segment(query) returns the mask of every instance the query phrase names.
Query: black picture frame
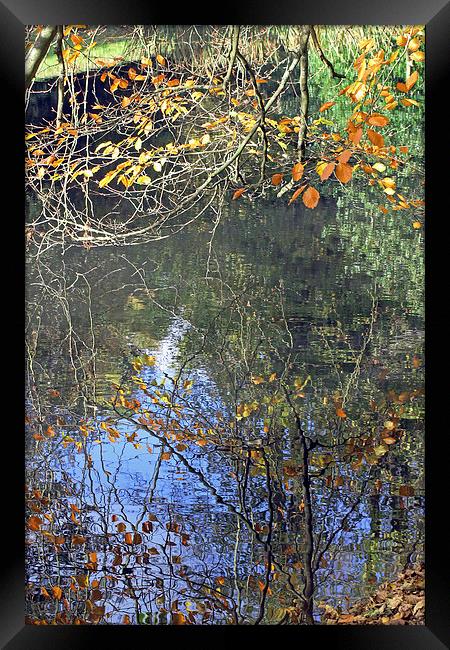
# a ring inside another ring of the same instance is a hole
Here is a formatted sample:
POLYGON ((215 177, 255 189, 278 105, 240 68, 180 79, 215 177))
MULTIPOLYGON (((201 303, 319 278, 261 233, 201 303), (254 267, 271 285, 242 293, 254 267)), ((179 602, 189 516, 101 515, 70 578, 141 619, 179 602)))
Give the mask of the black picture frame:
POLYGON ((59 1, 3 0, 0 4, 0 56, 3 120, 10 142, 2 156, 6 171, 2 178, 14 203, 7 211, 8 221, 3 250, 15 248, 14 262, 8 262, 3 273, 7 311, 11 341, 4 352, 4 370, 15 391, 8 390, 4 436, 7 440, 3 456, 3 475, 7 477, 6 464, 11 470, 2 491, 2 538, 8 545, 2 556, 0 627, 1 646, 9 650, 51 647, 88 648, 102 642, 115 648, 143 642, 198 643, 225 642, 272 643, 265 635, 276 634, 277 643, 313 644, 324 643, 333 648, 416 650, 439 650, 450 647, 449 604, 450 582, 446 580, 447 545, 444 529, 448 455, 441 450, 448 434, 436 411, 448 402, 448 380, 440 381, 436 375, 441 352, 436 346, 436 340, 444 340, 445 326, 440 299, 435 296, 435 281, 442 273, 440 263, 448 257, 446 238, 437 222, 447 216, 439 210, 439 192, 446 187, 446 172, 444 138, 449 129, 444 99, 446 69, 449 61, 450 5, 443 0, 341 0, 326 4, 315 1, 278 0, 266 6, 249 0, 245 3, 201 9, 186 4, 182 10, 159 2, 146 6, 134 0, 59 1), (188 24, 425 24, 426 28, 426 313, 427 402, 426 425, 426 626, 266 626, 256 631, 247 627, 188 626, 159 628, 138 626, 25 626, 24 621, 24 515, 23 488, 24 466, 23 421, 23 335, 24 238, 22 216, 24 212, 23 152, 20 144, 23 138, 24 56, 24 26, 28 24, 65 24, 79 22, 93 24, 188 24), (17 182, 16 193, 10 186, 17 182))

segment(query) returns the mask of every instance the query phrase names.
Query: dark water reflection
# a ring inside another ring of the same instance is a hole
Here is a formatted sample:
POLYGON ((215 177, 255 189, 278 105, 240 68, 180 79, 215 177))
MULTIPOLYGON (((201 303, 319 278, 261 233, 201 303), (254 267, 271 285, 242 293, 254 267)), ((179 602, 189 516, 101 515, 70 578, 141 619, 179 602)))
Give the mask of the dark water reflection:
POLYGON ((422 552, 423 530, 423 241, 399 213, 384 217, 368 201, 366 188, 347 196, 323 201, 315 211, 244 201, 232 205, 212 237, 210 224, 204 222, 166 241, 129 248, 52 250, 38 260, 30 256, 28 272, 28 478, 30 515, 41 517, 40 531, 29 530, 27 611, 31 617, 97 623, 294 623, 308 621, 304 586, 313 578, 315 619, 320 620, 320 603, 346 606, 422 552), (308 480, 311 504, 305 503, 305 475, 308 480), (306 457, 298 430, 300 425, 308 448, 306 457))

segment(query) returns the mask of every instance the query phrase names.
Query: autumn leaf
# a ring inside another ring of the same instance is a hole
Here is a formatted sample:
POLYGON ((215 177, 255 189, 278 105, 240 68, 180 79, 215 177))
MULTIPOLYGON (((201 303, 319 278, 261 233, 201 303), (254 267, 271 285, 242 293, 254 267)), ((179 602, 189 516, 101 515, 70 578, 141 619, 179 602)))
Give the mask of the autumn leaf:
POLYGON ((235 200, 239 198, 246 190, 246 188, 238 188, 234 193, 232 197, 232 200, 235 200))
POLYGON ((367 135, 370 141, 373 145, 378 147, 380 148, 384 146, 384 139, 380 134, 368 128, 367 135))
POLYGON ((171 616, 172 618, 172 624, 175 625, 184 625, 186 622, 185 615, 179 612, 172 612, 171 616))
POLYGON ((62 589, 58 586, 53 586, 52 588, 52 592, 56 600, 60 600, 62 596, 62 589))
POLYGON ((299 181, 302 177, 304 172, 304 165, 300 162, 298 162, 293 166, 292 171, 292 177, 294 182, 295 182, 299 181))
POLYGON ((339 163, 347 163, 350 158, 352 154, 352 153, 350 150, 346 149, 340 153, 337 159, 339 163))
POLYGON ((319 109, 320 112, 324 112, 325 111, 334 105, 336 103, 333 101, 327 101, 329 102, 325 102, 319 109))
POLYGON ((31 530, 36 531, 40 530, 40 528, 42 524, 42 520, 41 518, 36 516, 33 516, 28 519, 28 526, 31 530))
POLYGON ((349 133, 348 137, 349 141, 356 145, 357 144, 358 144, 362 136, 363 132, 363 131, 362 127, 355 127, 355 125, 350 121, 348 124, 348 133, 349 133))
POLYGON ((310 186, 303 195, 303 202, 305 206, 313 210, 317 205, 319 201, 320 195, 318 191, 314 187, 310 186))
POLYGON ((336 414, 339 418, 344 419, 348 416, 347 415, 343 409, 341 408, 343 407, 340 407, 336 408, 336 414))
POLYGON ((291 197, 288 204, 289 205, 295 201, 300 195, 303 191, 305 189, 306 185, 303 185, 295 191, 293 195, 291 197))
POLYGON ((410 56, 411 59, 417 62, 420 62, 425 60, 425 55, 423 51, 414 51, 410 56))
POLYGON ((161 54, 157 54, 156 57, 157 62, 161 65, 164 66, 166 66, 166 60, 161 54))
POLYGON ((341 163, 341 162, 336 165, 335 174, 338 179, 344 184, 348 183, 352 179, 353 168, 347 163, 341 163))
POLYGON ((277 186, 281 183, 283 178, 283 174, 278 173, 273 175, 271 180, 272 184, 272 185, 277 186))
POLYGON ((408 78, 405 83, 405 85, 407 89, 409 92, 416 83, 418 79, 418 72, 414 71, 408 78))
POLYGON ((320 167, 318 167, 318 170, 321 181, 324 181, 328 179, 333 172, 335 168, 335 164, 334 162, 331 162, 327 163, 322 163, 320 167))
POLYGON ((386 126, 389 122, 389 118, 386 117, 378 113, 375 113, 368 117, 367 122, 369 125, 383 127, 381 126, 386 126))

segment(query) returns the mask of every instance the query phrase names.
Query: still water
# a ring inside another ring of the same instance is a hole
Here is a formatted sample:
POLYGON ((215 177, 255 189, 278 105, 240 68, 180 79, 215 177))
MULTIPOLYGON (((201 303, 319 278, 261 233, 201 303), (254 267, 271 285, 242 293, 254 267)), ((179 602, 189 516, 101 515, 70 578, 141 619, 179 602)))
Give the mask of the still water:
POLYGON ((315 210, 246 199, 231 203, 215 230, 207 219, 165 241, 125 248, 51 250, 37 259, 30 250, 27 274, 27 443, 28 507, 42 522, 28 532, 27 606, 29 617, 66 622, 165 624, 256 624, 312 622, 305 610, 319 623, 323 604, 344 608, 423 553, 423 237, 401 213, 382 215, 367 188, 354 186, 350 192, 323 199, 315 210))

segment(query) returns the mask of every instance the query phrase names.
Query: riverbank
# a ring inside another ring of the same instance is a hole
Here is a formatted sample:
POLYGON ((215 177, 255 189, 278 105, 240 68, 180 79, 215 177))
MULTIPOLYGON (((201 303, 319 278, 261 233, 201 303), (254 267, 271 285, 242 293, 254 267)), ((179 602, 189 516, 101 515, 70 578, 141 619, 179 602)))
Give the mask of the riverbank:
POLYGON ((321 621, 326 624, 381 625, 397 624, 404 625, 425 625, 425 578, 424 563, 408 568, 399 575, 395 581, 382 583, 372 596, 355 604, 346 612, 341 612, 328 605, 323 605, 324 613, 321 621))

